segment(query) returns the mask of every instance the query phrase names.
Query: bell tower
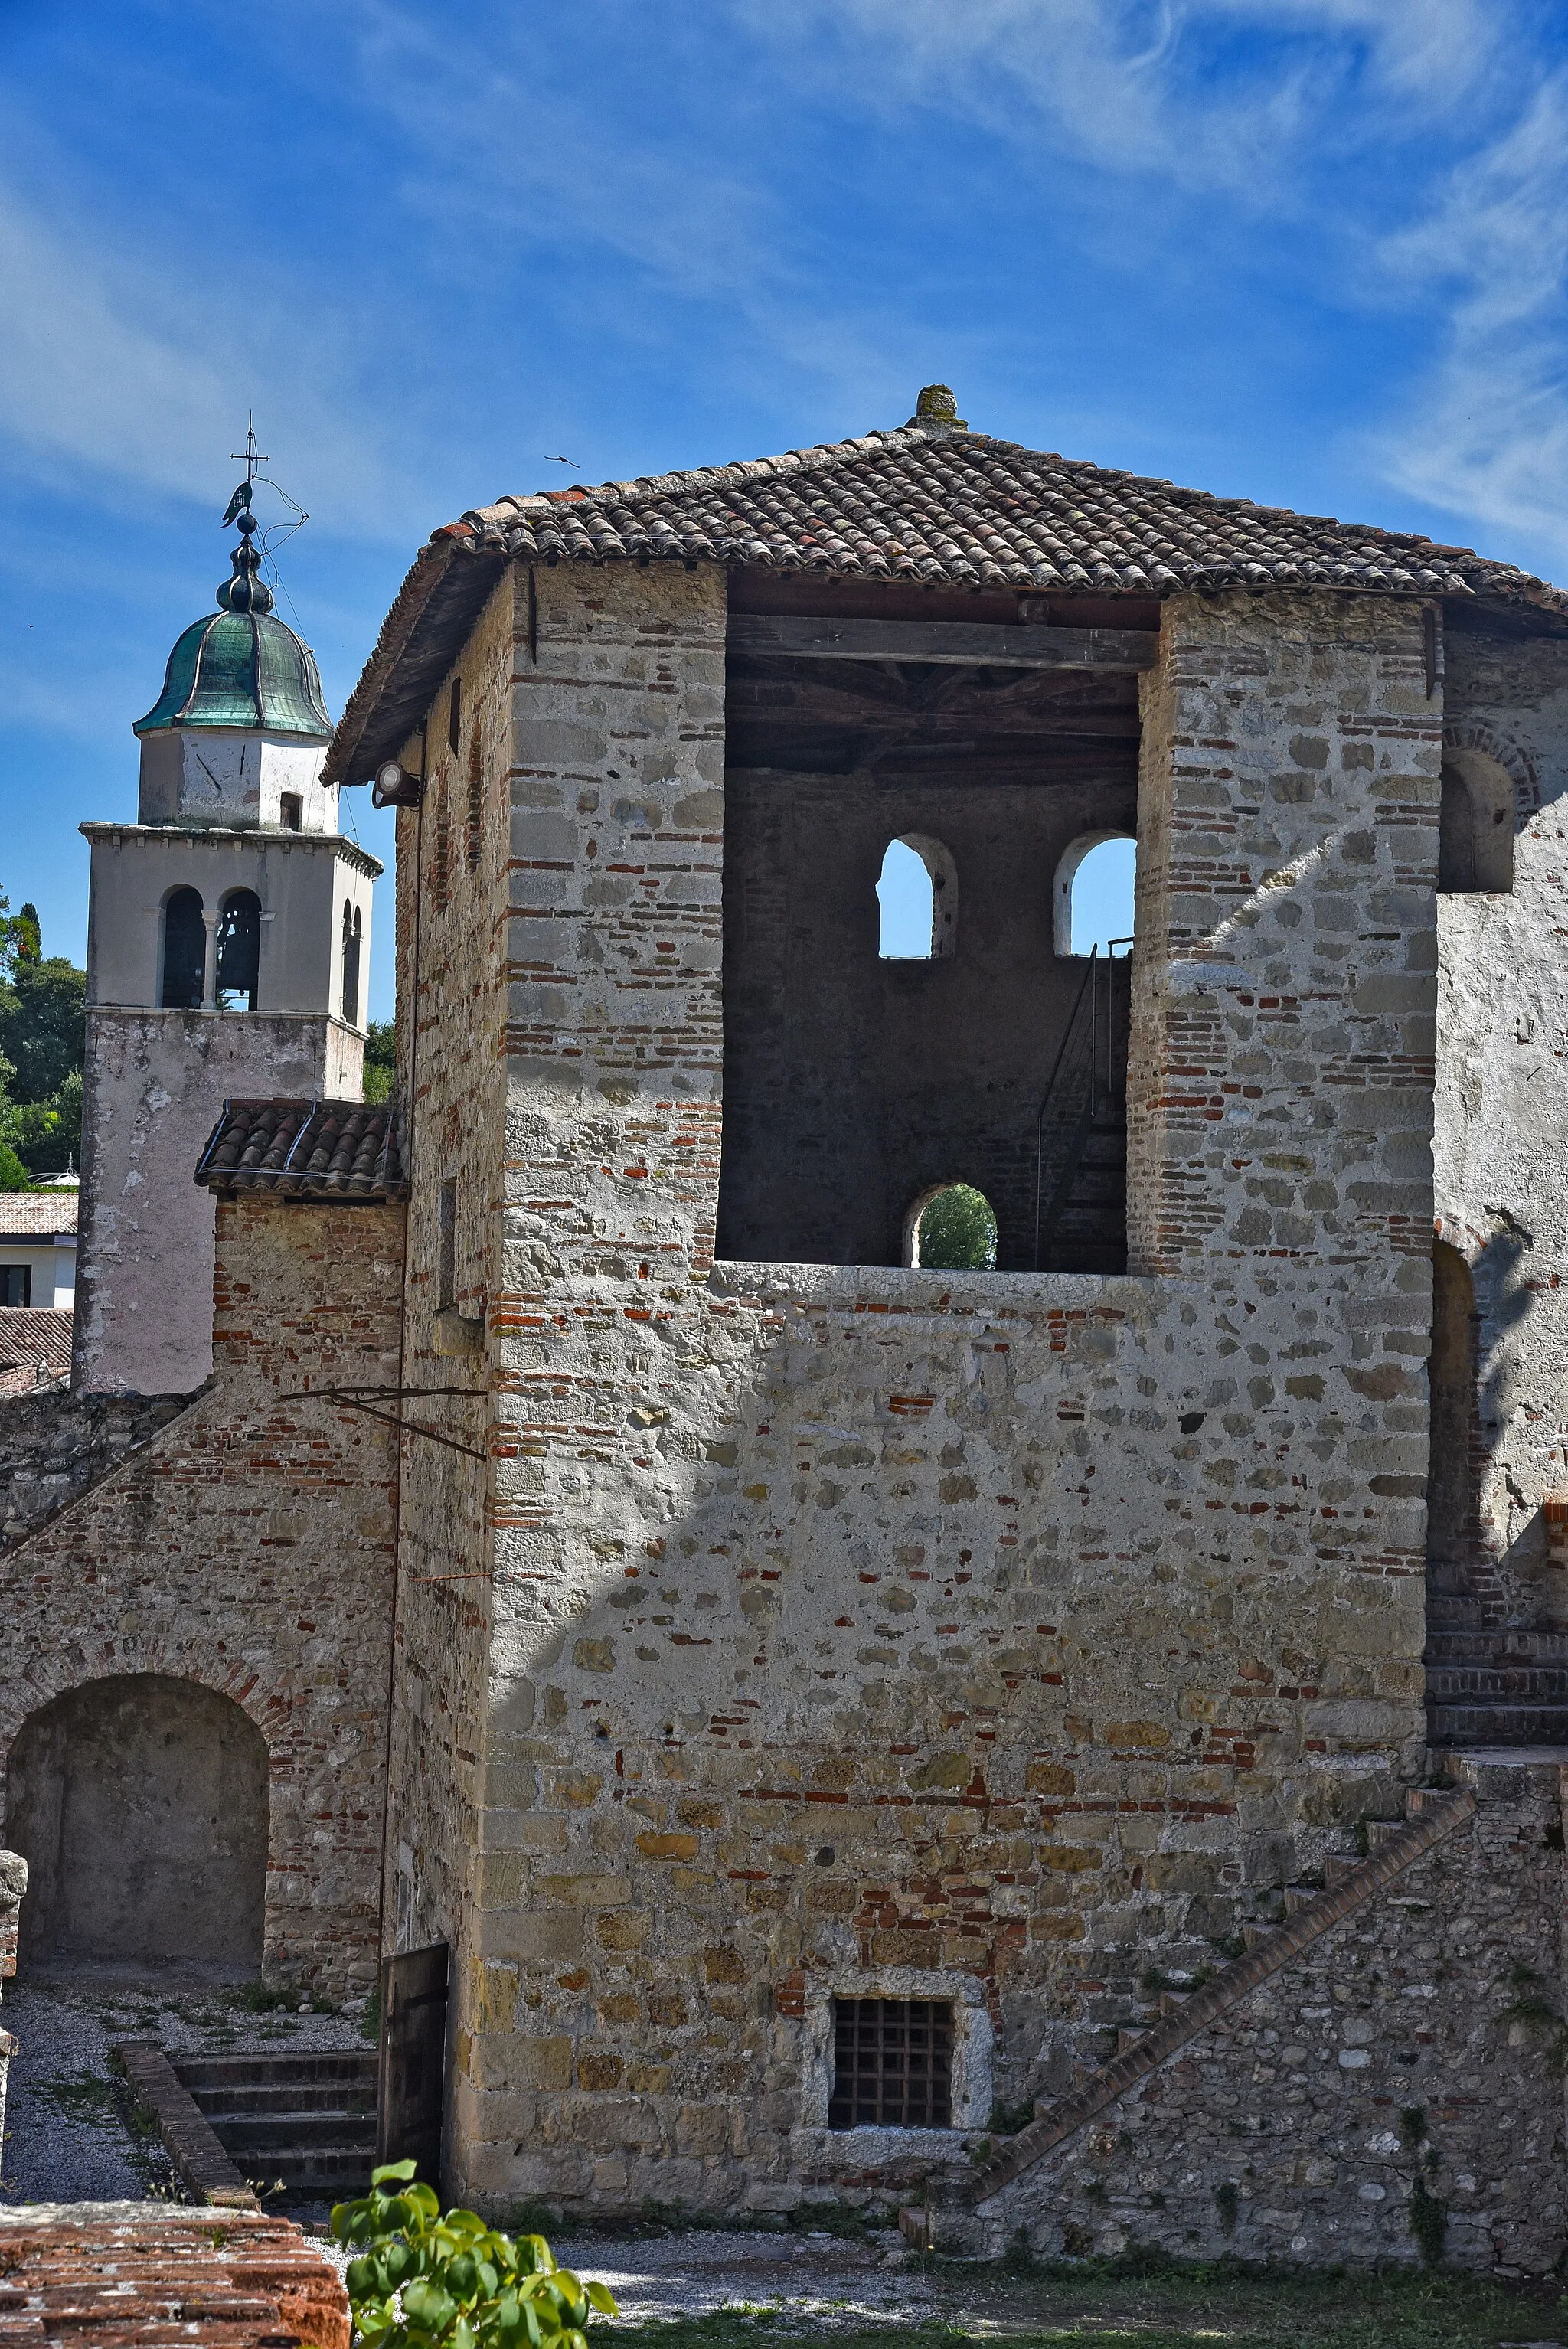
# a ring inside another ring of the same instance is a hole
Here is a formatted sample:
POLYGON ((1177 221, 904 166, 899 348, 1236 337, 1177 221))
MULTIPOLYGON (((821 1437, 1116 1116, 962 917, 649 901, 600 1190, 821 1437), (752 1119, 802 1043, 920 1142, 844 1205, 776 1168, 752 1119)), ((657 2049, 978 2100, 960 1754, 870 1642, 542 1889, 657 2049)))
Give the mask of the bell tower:
POLYGON ((73 1382, 80 1392, 187 1393, 210 1376, 214 1201, 191 1175, 225 1098, 362 1098, 372 887, 380 863, 339 833, 337 791, 320 775, 332 730, 313 652, 275 614, 254 543, 253 456, 224 517, 240 533, 215 609, 183 630, 170 655, 161 695, 134 728, 141 747, 138 822, 83 823, 91 849, 82 1183, 73 1382))

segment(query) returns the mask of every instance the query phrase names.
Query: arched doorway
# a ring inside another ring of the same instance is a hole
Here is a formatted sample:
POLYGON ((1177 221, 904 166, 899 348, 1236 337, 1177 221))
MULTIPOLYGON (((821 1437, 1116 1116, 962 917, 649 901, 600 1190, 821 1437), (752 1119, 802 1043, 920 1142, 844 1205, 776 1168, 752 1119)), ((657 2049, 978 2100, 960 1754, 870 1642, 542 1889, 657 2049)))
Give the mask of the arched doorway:
POLYGON ((29 1887, 20 1922, 23 1963, 63 1959, 150 1962, 190 1960, 247 1978, 261 1972, 268 1829, 268 1755, 263 1736, 236 1702, 193 1682, 160 1673, 106 1677, 67 1692, 29 1717, 14 1741, 7 1773, 6 1839, 29 1863, 29 1887))

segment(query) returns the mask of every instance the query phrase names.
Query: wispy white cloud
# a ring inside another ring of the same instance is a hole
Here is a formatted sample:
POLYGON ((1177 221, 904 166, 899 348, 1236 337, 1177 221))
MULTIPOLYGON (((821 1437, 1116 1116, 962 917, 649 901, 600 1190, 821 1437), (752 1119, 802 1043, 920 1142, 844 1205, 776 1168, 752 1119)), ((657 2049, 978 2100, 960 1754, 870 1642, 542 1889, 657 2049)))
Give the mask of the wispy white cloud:
POLYGON ((1041 140, 1101 167, 1267 203, 1298 190, 1301 154, 1309 146, 1315 160, 1454 114, 1486 79, 1503 44, 1510 7, 1477 0, 970 0, 960 9, 944 0, 735 0, 757 36, 792 54, 798 71, 854 46, 875 74, 851 78, 854 103, 921 104, 966 114, 1016 143, 1041 140))
POLYGON ((1447 305, 1441 355, 1429 376, 1415 387, 1395 430, 1378 437, 1374 457, 1387 479, 1435 506, 1535 547, 1561 573, 1568 570, 1568 74, 1560 69, 1546 79, 1515 123, 1491 145, 1457 168, 1424 218, 1383 242, 1377 256, 1384 285, 1411 307, 1447 305))
POLYGON ((117 235, 112 223, 82 216, 46 222, 13 190, 0 183, 0 435, 44 467, 76 480, 116 478, 156 492, 211 500, 251 409, 266 422, 269 452, 280 466, 306 449, 332 520, 373 513, 387 472, 370 435, 355 427, 355 402, 341 352, 326 353, 284 303, 269 301, 251 273, 243 285, 217 280, 200 247, 176 254, 117 235))

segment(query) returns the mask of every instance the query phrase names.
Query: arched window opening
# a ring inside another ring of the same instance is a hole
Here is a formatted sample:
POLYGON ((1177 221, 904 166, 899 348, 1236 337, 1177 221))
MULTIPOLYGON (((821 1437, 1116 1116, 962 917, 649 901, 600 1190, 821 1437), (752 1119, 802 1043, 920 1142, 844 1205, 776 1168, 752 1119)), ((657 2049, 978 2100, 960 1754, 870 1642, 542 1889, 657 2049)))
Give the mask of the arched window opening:
POLYGON ((944 845, 929 836, 910 833, 892 840, 885 853, 877 888, 881 918, 879 953, 885 959, 948 959, 955 953, 957 886, 955 864, 944 845))
POLYGON ((163 909, 163 941, 160 1001, 163 1008, 181 1009, 201 1009, 204 999, 206 936, 201 895, 192 887, 184 886, 170 891, 163 909))
POLYGON ((1516 793, 1512 780, 1497 761, 1475 750, 1449 750, 1441 765, 1438 887, 1444 894, 1508 893, 1512 890, 1516 793))
POLYGON ((476 719, 470 730, 465 846, 467 868, 470 874, 477 874, 480 864, 482 839, 483 790, 480 728, 476 719))
POLYGON ((997 1225, 995 1212, 984 1194, 973 1186, 959 1183, 941 1185, 920 1195, 905 1218, 904 1262, 911 1267, 955 1270, 996 1268, 997 1225))
POLYGON ((255 1011, 259 984, 259 958, 261 934, 261 904, 254 891, 236 888, 222 900, 217 931, 215 998, 219 1009, 255 1011))
POLYGON ((1478 1326, 1473 1280, 1463 1255, 1439 1239, 1433 1246, 1433 1314, 1429 1361, 1429 1444, 1427 1550, 1429 1565, 1460 1565, 1470 1556, 1474 1537, 1473 1442, 1478 1416, 1478 1326))
POLYGON ((346 898, 343 910, 342 936, 342 1017, 351 1026, 357 1026, 359 1015, 360 967, 362 938, 362 913, 346 898))
POLYGON ((234 1701, 193 1682, 161 1674, 126 1674, 96 1680, 57 1697, 25 1722, 10 1752, 5 1841, 29 1862, 29 1885, 21 1918, 23 1963, 62 1959, 108 1961, 197 1960, 244 1980, 261 1972, 268 1833, 268 1754, 262 1733, 234 1701))
POLYGON ((1126 953, 1134 932, 1135 839, 1124 833, 1099 832, 1086 834, 1071 843, 1057 864, 1053 896, 1054 950, 1059 958, 1086 957, 1098 947, 1100 955, 1126 953))

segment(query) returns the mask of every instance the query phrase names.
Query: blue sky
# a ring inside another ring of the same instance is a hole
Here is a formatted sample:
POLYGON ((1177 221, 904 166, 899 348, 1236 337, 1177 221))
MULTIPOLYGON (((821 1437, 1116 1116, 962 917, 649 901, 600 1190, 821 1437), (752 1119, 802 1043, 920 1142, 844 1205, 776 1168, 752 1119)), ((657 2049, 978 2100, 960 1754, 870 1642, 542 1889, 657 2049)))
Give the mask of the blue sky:
MULTIPOLYGON (((465 7, 296 0, 241 11, 141 0, 0 4, 0 884, 39 905, 49 950, 83 951, 87 861, 77 822, 135 812, 134 719, 156 698, 169 646, 227 570, 221 514, 251 411, 273 473, 312 517, 281 552, 282 609, 316 647, 331 707, 340 709, 412 553, 434 525, 500 493, 759 454, 903 421, 922 382, 947 380, 976 429, 1264 502, 1426 531, 1568 580, 1568 11, 1543 0, 468 0, 465 7)), ((389 1010, 390 896, 380 885, 376 1008, 389 1010)), ((387 827, 357 795, 359 836, 385 853, 387 827)))

